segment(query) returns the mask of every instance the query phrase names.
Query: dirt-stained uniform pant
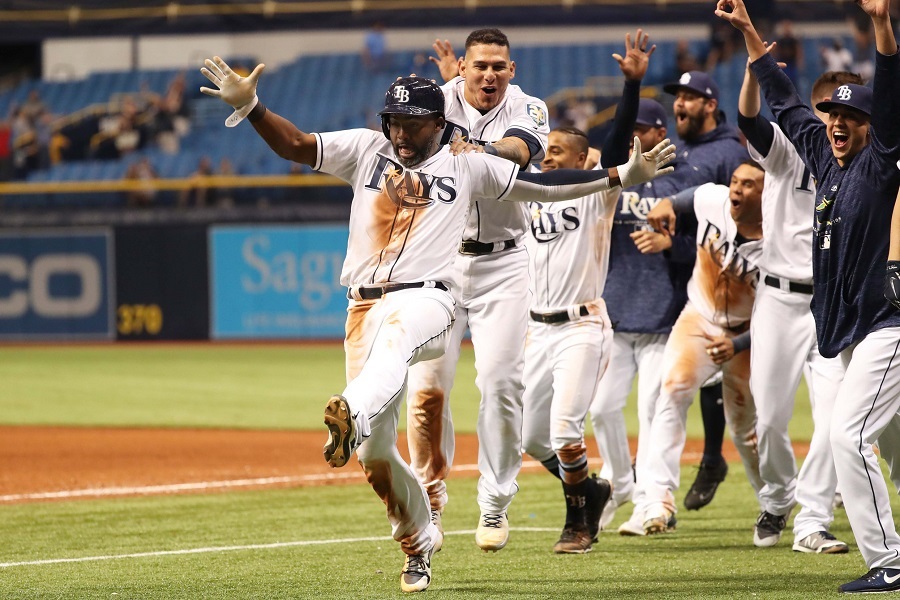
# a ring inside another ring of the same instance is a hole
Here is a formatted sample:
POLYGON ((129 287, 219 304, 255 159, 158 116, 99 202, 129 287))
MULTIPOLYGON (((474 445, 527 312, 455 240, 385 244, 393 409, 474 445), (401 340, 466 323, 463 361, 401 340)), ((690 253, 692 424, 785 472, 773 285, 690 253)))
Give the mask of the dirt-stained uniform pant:
POLYGON ((751 323, 751 359, 750 384, 757 412, 757 431, 760 460, 760 474, 765 484, 758 495, 764 511, 777 515, 786 515, 797 502, 802 508, 794 519, 794 539, 800 540, 813 533, 828 529, 833 519, 832 503, 837 481, 830 441, 830 430, 834 400, 844 372, 840 359, 826 359, 819 354, 815 336, 815 324, 809 305, 811 296, 760 284, 756 294, 751 323), (807 456, 798 474, 788 431, 801 372, 807 381, 814 425, 814 430, 807 456))
POLYGON ((481 394, 477 425, 479 478, 477 502, 484 513, 504 513, 518 489, 516 478, 521 466, 522 409, 524 350, 530 294, 528 287, 528 255, 522 246, 508 250, 480 256, 457 255, 454 265, 455 275, 454 296, 457 302, 456 317, 447 351, 443 357, 417 365, 410 370, 408 399, 408 436, 412 466, 425 486, 433 509, 441 511, 447 502, 445 479, 452 465, 454 445, 449 399, 464 332, 469 328, 475 353, 476 384, 481 394))
POLYGON ((611 481, 613 488, 613 497, 620 504, 632 497, 636 505, 640 503, 640 498, 633 495, 635 476, 640 477, 647 459, 651 423, 660 393, 661 382, 660 367, 668 334, 649 334, 622 332, 614 332, 610 362, 598 386, 590 411, 591 420, 599 452, 604 464, 599 475, 611 481), (633 468, 624 415, 624 411, 635 374, 638 374, 637 409, 639 426, 637 450, 633 468))
POLYGON ((831 422, 831 441, 838 481, 847 515, 861 554, 869 568, 900 568, 900 538, 894 525, 888 490, 872 445, 877 440, 881 449, 889 458, 889 463, 894 463, 898 446, 896 417, 900 407, 900 328, 894 327, 871 332, 860 341, 841 352, 839 356, 847 371, 838 390, 831 422))
POLYGON ((563 469, 561 475, 566 483, 579 483, 565 479, 567 472, 587 474, 587 456, 584 438, 584 424, 600 378, 607 367, 612 343, 612 330, 607 317, 597 315, 558 324, 530 322, 525 352, 523 448, 526 453, 542 462, 552 459, 555 453, 563 469))
POLYGON ((347 386, 343 392, 358 426, 358 434, 363 441, 357 451, 358 459, 375 491, 385 503, 394 539, 400 542, 405 553, 412 555, 428 551, 438 536, 437 528, 431 523, 427 494, 412 470, 397 450, 397 430, 400 406, 406 386, 408 367, 418 361, 436 358, 444 352, 452 323, 454 303, 450 293, 434 288, 421 288, 392 292, 377 300, 365 301, 351 301, 349 305, 345 341, 347 386))
MULTIPOLYGON (((673 492, 678 488, 680 479, 680 459, 685 444, 687 411, 702 384, 719 369, 706 352, 707 339, 703 335, 734 337, 735 333, 709 322, 688 302, 677 320, 665 348, 663 364, 662 391, 651 426, 647 477, 640 476, 637 486, 644 498, 642 507, 650 514, 654 512, 653 507, 661 505, 673 515, 676 511, 673 492)), ((755 431, 756 413, 749 386, 749 352, 742 352, 721 366, 725 415, 731 431, 733 441, 744 465, 749 481, 757 493, 763 485, 759 473, 759 461, 755 431)))

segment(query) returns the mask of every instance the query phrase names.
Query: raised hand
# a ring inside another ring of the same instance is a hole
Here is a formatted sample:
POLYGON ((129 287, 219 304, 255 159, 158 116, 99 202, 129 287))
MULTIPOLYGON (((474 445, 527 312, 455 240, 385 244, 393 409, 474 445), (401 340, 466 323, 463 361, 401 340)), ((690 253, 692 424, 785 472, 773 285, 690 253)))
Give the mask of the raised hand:
POLYGON ((890 0, 856 0, 856 4, 867 14, 874 19, 887 19, 890 15, 890 0))
POLYGON ((718 0, 715 11, 716 16, 728 22, 737 29, 743 32, 749 29, 753 28, 752 22, 743 0, 718 0))
POLYGON ((442 78, 445 82, 449 81, 459 75, 459 68, 458 59, 449 41, 437 39, 432 46, 438 57, 429 56, 429 60, 438 67, 442 78))
POLYGON ((209 79, 216 89, 201 87, 200 91, 207 95, 219 98, 234 108, 239 109, 250 104, 256 97, 257 82, 266 65, 260 64, 246 77, 242 77, 234 72, 220 57, 214 56, 212 60, 208 59, 204 61, 205 66, 200 69, 201 73, 209 79))
POLYGON ((660 175, 670 173, 675 169, 670 166, 666 167, 675 157, 675 147, 668 138, 659 143, 652 149, 646 152, 641 153, 641 144, 639 138, 635 136, 632 154, 627 163, 618 167, 617 171, 622 188, 627 188, 651 180, 660 175))
POLYGON ((647 52, 647 47, 649 40, 649 35, 644 33, 640 27, 636 32, 633 43, 630 32, 626 33, 625 42, 625 53, 624 57, 616 53, 611 56, 618 62, 622 72, 628 80, 633 80, 638 81, 642 80, 648 68, 649 58, 657 48, 654 44, 647 52))

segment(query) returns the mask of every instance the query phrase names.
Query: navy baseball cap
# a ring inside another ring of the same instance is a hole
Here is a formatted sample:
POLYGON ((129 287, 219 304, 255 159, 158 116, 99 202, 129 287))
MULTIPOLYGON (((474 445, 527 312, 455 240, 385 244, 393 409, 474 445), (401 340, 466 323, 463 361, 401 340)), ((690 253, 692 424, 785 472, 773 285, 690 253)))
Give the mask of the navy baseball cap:
POLYGON ((861 85, 853 84, 846 84, 839 87, 833 92, 830 100, 820 102, 816 104, 816 109, 826 113, 838 106, 847 106, 863 113, 869 117, 871 113, 873 92, 872 89, 861 85))
POLYGON ((711 77, 706 73, 702 71, 690 71, 684 73, 677 82, 670 83, 663 86, 664 91, 673 95, 682 89, 691 91, 701 95, 709 99, 719 100, 719 91, 718 87, 711 77))
POLYGON ((655 127, 667 127, 667 116, 664 107, 657 101, 647 98, 640 98, 639 103, 636 121, 636 125, 655 127))

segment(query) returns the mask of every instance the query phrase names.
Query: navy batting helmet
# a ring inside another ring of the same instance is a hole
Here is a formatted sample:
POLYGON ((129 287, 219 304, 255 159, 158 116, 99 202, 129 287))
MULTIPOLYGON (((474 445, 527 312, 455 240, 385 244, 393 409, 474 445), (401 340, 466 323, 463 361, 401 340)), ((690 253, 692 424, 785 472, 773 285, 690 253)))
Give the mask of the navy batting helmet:
POLYGON ((389 131, 389 114, 401 114, 419 116, 436 114, 437 115, 444 116, 444 95, 439 86, 429 79, 418 77, 407 77, 398 79, 391 85, 386 93, 384 109, 378 113, 382 119, 382 129, 386 137, 390 138, 389 131))

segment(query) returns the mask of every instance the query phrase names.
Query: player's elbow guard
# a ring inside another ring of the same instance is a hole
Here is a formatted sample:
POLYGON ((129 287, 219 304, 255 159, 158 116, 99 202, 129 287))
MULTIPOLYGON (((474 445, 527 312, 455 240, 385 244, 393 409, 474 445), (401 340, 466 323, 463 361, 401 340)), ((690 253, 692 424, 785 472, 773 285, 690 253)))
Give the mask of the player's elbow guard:
POLYGON ((888 261, 884 281, 883 293, 885 298, 896 308, 900 309, 900 261, 888 261))

